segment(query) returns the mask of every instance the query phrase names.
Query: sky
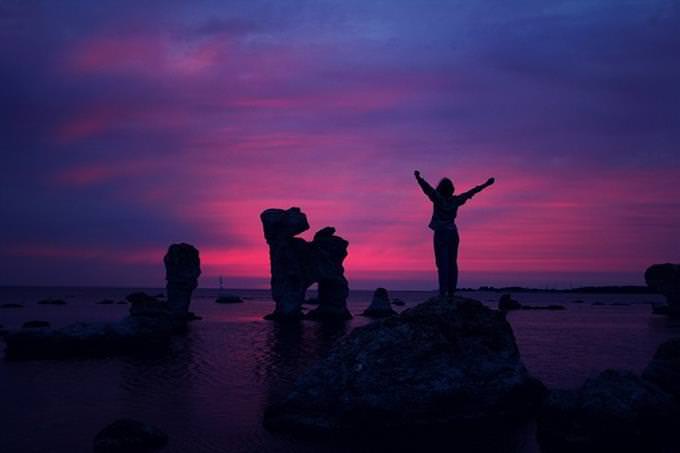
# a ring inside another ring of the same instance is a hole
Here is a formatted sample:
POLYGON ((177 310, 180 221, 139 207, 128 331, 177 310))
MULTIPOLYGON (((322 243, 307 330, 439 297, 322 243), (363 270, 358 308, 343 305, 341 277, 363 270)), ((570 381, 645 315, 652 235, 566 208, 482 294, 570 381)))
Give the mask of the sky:
POLYGON ((307 215, 312 229, 301 236, 310 239, 315 231, 330 224, 351 243, 345 265, 351 288, 432 289, 436 280, 429 218, 432 207, 412 178, 416 168, 433 184, 449 175, 460 192, 495 176, 497 182, 459 210, 461 286, 502 285, 561 287, 602 284, 643 284, 643 270, 652 263, 680 261, 680 57, 680 0, 642 0, 316 1, 44 1, 0 0, 0 285, 163 286, 162 257, 169 243, 188 242, 200 249, 203 274, 199 285, 213 288, 221 274, 229 288, 268 287, 268 254, 258 214, 266 208, 299 206, 307 215))

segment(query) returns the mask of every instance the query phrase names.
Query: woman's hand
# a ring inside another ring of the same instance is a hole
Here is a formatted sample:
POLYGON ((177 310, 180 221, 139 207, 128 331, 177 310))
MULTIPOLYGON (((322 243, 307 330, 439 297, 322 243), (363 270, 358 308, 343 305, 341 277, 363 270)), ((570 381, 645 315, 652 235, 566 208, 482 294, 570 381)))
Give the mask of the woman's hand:
POLYGON ((417 170, 414 171, 414 176, 417 178, 421 177, 420 176, 420 172, 417 170))
POLYGON ((495 183, 495 178, 491 177, 493 178, 489 178, 484 185, 489 186, 495 183))

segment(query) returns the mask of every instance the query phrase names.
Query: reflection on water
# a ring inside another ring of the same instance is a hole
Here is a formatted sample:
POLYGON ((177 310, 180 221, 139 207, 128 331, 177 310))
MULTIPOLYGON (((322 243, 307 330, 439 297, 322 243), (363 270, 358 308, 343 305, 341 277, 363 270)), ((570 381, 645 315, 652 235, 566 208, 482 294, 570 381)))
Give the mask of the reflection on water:
MULTIPOLYGON (((284 398, 297 376, 344 334, 370 321, 359 316, 348 322, 330 326, 308 321, 290 324, 277 324, 260 319, 273 308, 266 291, 240 291, 248 299, 244 304, 222 305, 214 303, 215 291, 198 290, 191 308, 205 319, 193 323, 187 336, 175 338, 166 354, 158 358, 128 357, 17 362, 0 362, 0 406, 5 410, 0 452, 90 451, 93 436, 104 426, 119 417, 132 417, 160 426, 172 437, 166 451, 312 452, 379 451, 389 447, 364 442, 360 446, 314 441, 301 441, 266 432, 260 425, 265 407, 284 398)), ((578 386, 586 377, 607 367, 630 368, 640 372, 660 342, 680 333, 680 324, 651 315, 647 302, 660 300, 649 296, 601 296, 550 294, 519 294, 514 297, 526 304, 561 303, 569 309, 559 312, 535 311, 509 313, 523 359, 532 373, 551 386, 578 386), (581 305, 571 302, 576 299, 585 301, 581 305)), ((14 289, 0 289, 2 303, 24 303, 23 309, 0 310, 0 324, 13 328, 30 319, 48 320, 56 326, 82 320, 112 320, 125 316, 126 305, 98 305, 93 302, 107 298, 121 300, 131 289, 14 289), (62 306, 36 305, 37 299, 64 296, 69 304, 62 306)), ((536 452, 530 425, 492 435, 467 435, 476 446, 482 440, 502 443, 486 447, 500 451, 536 452)), ((371 292, 351 292, 350 310, 358 314, 369 304, 371 292)), ((409 307, 427 298, 428 292, 395 292, 409 307)), ((451 433, 446 442, 434 437, 446 449, 464 450, 462 436, 451 433)), ((499 294, 479 293, 469 295, 494 306, 499 294)))

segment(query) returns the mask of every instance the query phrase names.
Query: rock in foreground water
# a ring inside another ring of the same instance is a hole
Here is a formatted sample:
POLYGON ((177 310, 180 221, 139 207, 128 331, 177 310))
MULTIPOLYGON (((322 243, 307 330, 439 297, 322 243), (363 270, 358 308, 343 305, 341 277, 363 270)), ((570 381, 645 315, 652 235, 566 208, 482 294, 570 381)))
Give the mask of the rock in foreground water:
POLYGON ((533 411, 545 392, 543 385, 529 375, 520 358, 511 327, 502 313, 492 310, 473 300, 457 298, 455 304, 433 299, 392 317, 356 329, 337 343, 327 356, 300 376, 292 391, 284 401, 269 408, 265 415, 265 426, 275 430, 292 430, 310 433, 384 431, 391 432, 405 428, 459 425, 463 423, 478 423, 527 415, 533 411))
POLYGON ((390 316, 396 314, 391 305, 388 291, 384 288, 377 288, 374 293, 370 306, 363 312, 364 316, 376 318, 390 316))
POLYGON ((677 450, 669 449, 676 441, 675 431, 679 418, 678 409, 672 396, 653 384, 629 371, 607 370, 596 377, 587 380, 581 388, 574 390, 555 390, 551 392, 540 412, 537 425, 539 442, 544 453, 569 452, 579 453, 612 451, 623 452, 668 452, 677 450))
POLYGON ((119 419, 106 427, 95 436, 94 443, 94 451, 97 453, 121 453, 136 452, 138 453, 157 450, 165 446, 168 441, 168 435, 156 427, 131 419, 119 419))

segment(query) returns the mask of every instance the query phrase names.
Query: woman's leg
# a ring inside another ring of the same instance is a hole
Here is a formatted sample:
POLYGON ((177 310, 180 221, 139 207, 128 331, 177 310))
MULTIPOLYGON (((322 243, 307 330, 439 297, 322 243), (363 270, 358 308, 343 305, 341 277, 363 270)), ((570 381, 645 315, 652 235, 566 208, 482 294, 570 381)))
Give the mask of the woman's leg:
POLYGON ((434 231, 434 245, 435 259, 438 272, 439 292, 440 296, 445 296, 448 287, 449 271, 449 249, 446 231, 434 231))
POLYGON ((451 232, 448 245, 448 254, 447 252, 448 264, 447 289, 449 295, 453 296, 457 288, 458 274, 458 269, 457 260, 459 245, 459 235, 457 229, 451 232))

